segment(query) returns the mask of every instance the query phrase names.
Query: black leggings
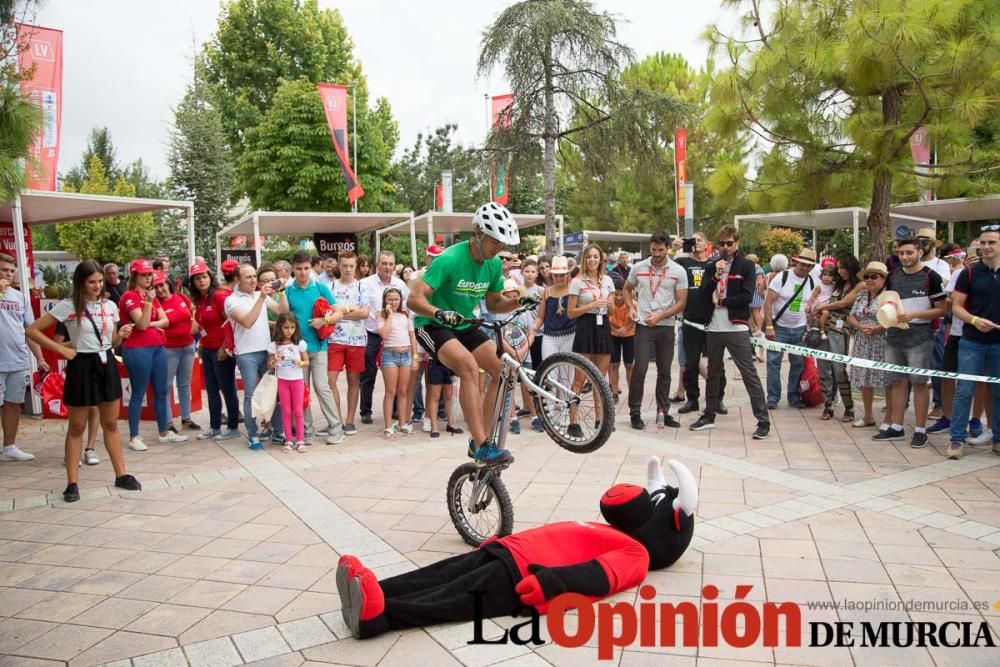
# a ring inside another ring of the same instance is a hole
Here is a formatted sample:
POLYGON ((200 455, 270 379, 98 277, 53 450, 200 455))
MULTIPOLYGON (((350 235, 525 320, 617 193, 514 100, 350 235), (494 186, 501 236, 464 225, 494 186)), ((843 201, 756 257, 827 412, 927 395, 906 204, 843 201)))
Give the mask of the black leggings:
POLYGON ((495 555, 481 549, 443 560, 425 567, 380 581, 385 600, 385 609, 382 615, 361 624, 360 633, 361 639, 389 631, 449 622, 468 621, 474 619, 475 599, 471 592, 481 592, 481 611, 484 618, 513 614, 522 605, 515 591, 515 585, 507 565, 495 555))

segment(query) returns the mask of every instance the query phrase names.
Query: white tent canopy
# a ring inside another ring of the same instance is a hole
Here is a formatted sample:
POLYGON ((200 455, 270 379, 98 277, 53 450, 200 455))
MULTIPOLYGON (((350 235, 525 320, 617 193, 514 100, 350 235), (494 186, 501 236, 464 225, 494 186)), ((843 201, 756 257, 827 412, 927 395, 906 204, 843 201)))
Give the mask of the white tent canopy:
MULTIPOLYGON (((427 212, 417 217, 412 220, 412 231, 416 234, 426 235, 429 245, 434 243, 435 234, 441 233, 450 234, 456 234, 472 231, 471 221, 476 213, 455 213, 427 212)), ((513 216, 520 230, 545 224, 545 216, 536 214, 520 214, 514 213, 513 216)), ((382 235, 391 233, 404 226, 406 222, 398 222, 380 229, 377 233, 377 241, 382 235)), ((562 245, 563 227, 563 216, 557 214, 558 236, 562 245)))
MULTIPOLYGON (((17 264, 21 286, 30 286, 32 277, 28 275, 28 265, 25 241, 24 226, 31 226, 62 223, 165 210, 186 209, 188 258, 189 263, 194 261, 194 202, 179 200, 164 200, 75 193, 25 190, 12 201, 0 202, 0 223, 11 223, 14 231, 17 264)), ((32 391, 31 396, 33 412, 41 410, 37 397, 32 391)), ((32 371, 36 370, 35 357, 28 355, 32 371)))
MULTIPOLYGON (((356 234, 372 232, 389 225, 401 226, 410 225, 412 253, 416 254, 415 236, 413 230, 413 212, 364 212, 360 213, 342 212, 288 212, 254 211, 219 231, 217 235, 216 256, 216 266, 221 265, 221 241, 222 237, 248 236, 255 240, 261 235, 277 235, 308 236, 318 232, 352 233, 356 234)), ((257 264, 261 264, 261 250, 258 243, 254 243, 257 264)))
POLYGON ((1000 193, 979 198, 959 198, 907 203, 892 207, 893 212, 915 216, 949 223, 949 240, 952 236, 953 223, 985 220, 1000 219, 1000 193))
MULTIPOLYGON (((844 208, 824 209, 809 211, 736 215, 733 222, 738 229, 742 222, 753 222, 783 227, 813 230, 813 248, 817 243, 816 235, 818 230, 828 230, 851 229, 853 239, 853 250, 856 257, 859 253, 859 231, 862 226, 867 226, 869 209, 858 207, 848 207, 844 208)), ((901 213, 891 212, 890 219, 899 222, 911 221, 918 224, 933 223, 933 220, 901 213)))

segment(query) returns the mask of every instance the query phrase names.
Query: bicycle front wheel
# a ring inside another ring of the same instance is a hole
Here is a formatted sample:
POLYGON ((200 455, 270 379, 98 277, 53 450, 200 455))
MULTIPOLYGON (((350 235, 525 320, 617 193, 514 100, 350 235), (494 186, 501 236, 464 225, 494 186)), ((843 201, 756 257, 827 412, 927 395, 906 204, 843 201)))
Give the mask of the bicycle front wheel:
POLYGON ((493 536, 501 537, 511 534, 513 527, 513 506, 508 491, 496 472, 472 463, 466 463, 458 467, 450 477, 447 489, 447 500, 449 515, 458 533, 467 544, 477 548, 483 542, 493 536))
POLYGON ((561 447, 575 453, 587 453, 595 451, 606 443, 614 427, 614 406, 610 389, 605 379, 594 364, 580 355, 572 352, 559 352, 546 357, 535 372, 533 383, 558 398, 553 401, 539 394, 533 394, 537 414, 549 436, 561 447))

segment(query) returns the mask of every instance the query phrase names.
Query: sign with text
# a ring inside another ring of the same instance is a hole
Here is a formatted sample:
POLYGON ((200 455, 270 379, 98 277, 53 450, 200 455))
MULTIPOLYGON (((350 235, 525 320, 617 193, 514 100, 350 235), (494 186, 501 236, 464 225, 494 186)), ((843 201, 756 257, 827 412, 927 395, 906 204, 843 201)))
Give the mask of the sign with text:
POLYGON ((221 261, 224 262, 230 260, 236 261, 241 264, 250 264, 256 267, 256 256, 254 250, 250 249, 223 249, 221 252, 221 261))
POLYGON ((317 253, 321 256, 337 256, 342 252, 346 251, 357 252, 357 239, 355 234, 347 233, 314 233, 313 238, 317 253))
POLYGON ((31 71, 31 78, 21 82, 21 92, 30 99, 42 112, 42 126, 31 147, 31 153, 36 165, 27 164, 27 188, 52 191, 56 190, 57 167, 60 143, 60 134, 62 110, 62 75, 63 71, 62 31, 25 24, 17 24, 17 42, 20 49, 19 58, 19 67, 22 72, 31 71))
POLYGON ((686 200, 687 168, 686 161, 687 143, 686 128, 681 128, 675 134, 675 166, 676 182, 675 187, 677 206, 676 215, 678 219, 684 219, 686 210, 686 200))

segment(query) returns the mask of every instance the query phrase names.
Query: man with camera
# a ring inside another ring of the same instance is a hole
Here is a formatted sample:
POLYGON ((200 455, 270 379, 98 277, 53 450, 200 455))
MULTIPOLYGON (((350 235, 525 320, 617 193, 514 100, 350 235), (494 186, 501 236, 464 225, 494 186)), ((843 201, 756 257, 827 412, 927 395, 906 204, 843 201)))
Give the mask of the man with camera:
MULTIPOLYGON (((698 382, 701 356, 706 355, 706 327, 710 322, 714 308, 712 300, 712 292, 700 290, 706 269, 718 259, 706 257, 707 239, 702 232, 694 232, 693 238, 684 240, 682 250, 687 255, 678 257, 674 260, 683 267, 688 274, 689 293, 683 316, 684 326, 681 334, 685 363, 682 369, 682 379, 687 401, 678 410, 679 415, 698 411, 700 394, 698 382)), ((728 414, 721 401, 721 396, 725 393, 726 381, 723 373, 721 378, 720 395, 720 403, 717 409, 718 414, 728 414)))
MULTIPOLYGON (((297 251, 292 258, 294 281, 285 290, 289 310, 295 315, 302 337, 308 346, 309 365, 303 369, 305 383, 308 388, 311 382, 313 400, 317 402, 327 422, 327 429, 315 435, 327 435, 326 444, 337 444, 344 439, 343 429, 328 378, 327 339, 319 336, 319 330, 337 324, 343 317, 343 311, 334 307, 336 300, 330 288, 318 280, 312 278, 311 255, 305 251, 297 251), (314 313, 314 305, 322 297, 330 306, 330 310, 324 317, 317 317, 314 313)), ((306 409, 304 415, 304 427, 307 434, 313 434, 313 421, 311 409, 306 409)))

